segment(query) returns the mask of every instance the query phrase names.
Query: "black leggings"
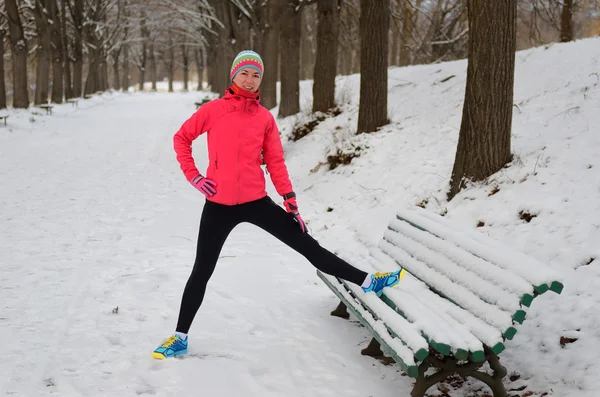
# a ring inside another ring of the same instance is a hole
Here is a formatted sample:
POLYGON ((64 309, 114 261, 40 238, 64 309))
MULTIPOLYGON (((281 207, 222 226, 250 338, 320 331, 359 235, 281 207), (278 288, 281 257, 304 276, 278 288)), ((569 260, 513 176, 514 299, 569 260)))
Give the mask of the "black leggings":
POLYGON ((229 234, 235 226, 243 222, 249 222, 268 232, 293 249, 307 258, 315 267, 325 273, 336 276, 359 285, 365 280, 367 273, 352 266, 324 248, 308 234, 303 233, 291 216, 282 208, 276 204, 268 197, 259 200, 234 206, 228 206, 206 201, 201 219, 198 238, 196 258, 192 272, 184 289, 176 331, 184 333, 188 332, 194 318, 203 300, 207 284, 215 268, 216 263, 224 243, 229 234))

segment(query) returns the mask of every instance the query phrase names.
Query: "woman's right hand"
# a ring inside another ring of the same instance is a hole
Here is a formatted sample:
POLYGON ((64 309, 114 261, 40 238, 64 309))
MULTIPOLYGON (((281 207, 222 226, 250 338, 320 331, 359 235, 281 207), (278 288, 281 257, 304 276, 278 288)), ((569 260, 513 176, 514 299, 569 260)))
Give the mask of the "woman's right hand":
POLYGON ((201 175, 198 175, 190 181, 192 185, 207 197, 213 197, 216 193, 216 186, 217 186, 216 182, 201 175))

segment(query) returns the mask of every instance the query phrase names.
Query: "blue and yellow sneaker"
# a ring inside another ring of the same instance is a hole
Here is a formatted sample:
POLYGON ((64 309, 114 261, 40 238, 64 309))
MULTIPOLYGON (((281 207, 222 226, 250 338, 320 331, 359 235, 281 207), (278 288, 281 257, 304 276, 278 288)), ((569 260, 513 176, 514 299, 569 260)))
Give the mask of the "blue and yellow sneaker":
POLYGON ((366 287, 362 287, 365 293, 372 291, 376 293, 377 296, 381 296, 384 288, 389 287, 393 287, 398 284, 400 280, 404 277, 406 273, 406 269, 401 269, 394 272, 384 272, 386 273, 379 272, 369 275, 371 276, 371 280, 370 284, 366 287))
POLYGON ((152 355, 155 359, 163 359, 172 357, 177 355, 186 354, 188 347, 188 339, 183 339, 177 335, 173 335, 153 352, 152 355))

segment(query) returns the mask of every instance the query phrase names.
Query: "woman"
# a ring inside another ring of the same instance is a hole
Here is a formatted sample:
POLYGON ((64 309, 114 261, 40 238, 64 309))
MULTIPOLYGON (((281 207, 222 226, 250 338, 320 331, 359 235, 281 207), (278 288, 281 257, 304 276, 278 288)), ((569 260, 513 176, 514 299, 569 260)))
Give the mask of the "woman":
POLYGON ((213 272, 221 249, 228 235, 237 224, 244 222, 249 222, 265 230, 304 256, 317 268, 323 272, 347 280, 363 287, 365 292, 373 291, 380 296, 384 287, 396 286, 404 274, 403 269, 390 273, 368 274, 350 265, 322 247, 309 234, 299 211, 296 199, 284 160, 284 154, 277 126, 272 114, 259 104, 259 88, 263 74, 263 64, 259 55, 252 51, 243 51, 234 58, 230 73, 232 83, 223 97, 205 104, 183 124, 174 137, 174 148, 183 172, 188 181, 207 197, 200 223, 195 264, 184 290, 175 334, 153 352, 153 358, 161 359, 187 353, 188 343, 187 333, 203 300, 207 284, 213 272), (209 164, 205 177, 198 171, 192 157, 191 143, 203 132, 207 132, 209 164), (268 171, 278 194, 282 196, 285 210, 273 202, 267 195, 261 155, 261 150, 268 171))

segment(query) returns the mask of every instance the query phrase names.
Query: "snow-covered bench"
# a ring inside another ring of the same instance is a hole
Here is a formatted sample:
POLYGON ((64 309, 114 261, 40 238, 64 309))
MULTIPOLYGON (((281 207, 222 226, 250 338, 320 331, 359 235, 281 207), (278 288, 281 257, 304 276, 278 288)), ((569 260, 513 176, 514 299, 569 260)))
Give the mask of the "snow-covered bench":
POLYGON ((341 252, 337 254, 355 263, 363 261, 378 271, 388 271, 401 266, 409 272, 396 288, 386 288, 380 299, 373 293, 365 294, 360 287, 331 276, 318 272, 319 276, 342 301, 331 314, 348 319, 348 308, 372 334, 373 338, 361 354, 382 357, 381 347, 397 362, 409 377, 416 379, 411 397, 422 397, 429 388, 453 374, 472 377, 484 382, 491 388, 495 397, 506 397, 507 393, 502 380, 508 371, 499 363, 498 356, 505 348, 505 342, 515 336, 518 324, 522 324, 526 316, 526 310, 536 297, 548 291, 561 292, 563 287, 556 272, 546 265, 474 230, 460 229, 445 218, 418 208, 401 211, 389 224, 379 245, 371 249, 367 257, 350 257, 341 252), (487 362, 492 372, 479 370, 487 362))

